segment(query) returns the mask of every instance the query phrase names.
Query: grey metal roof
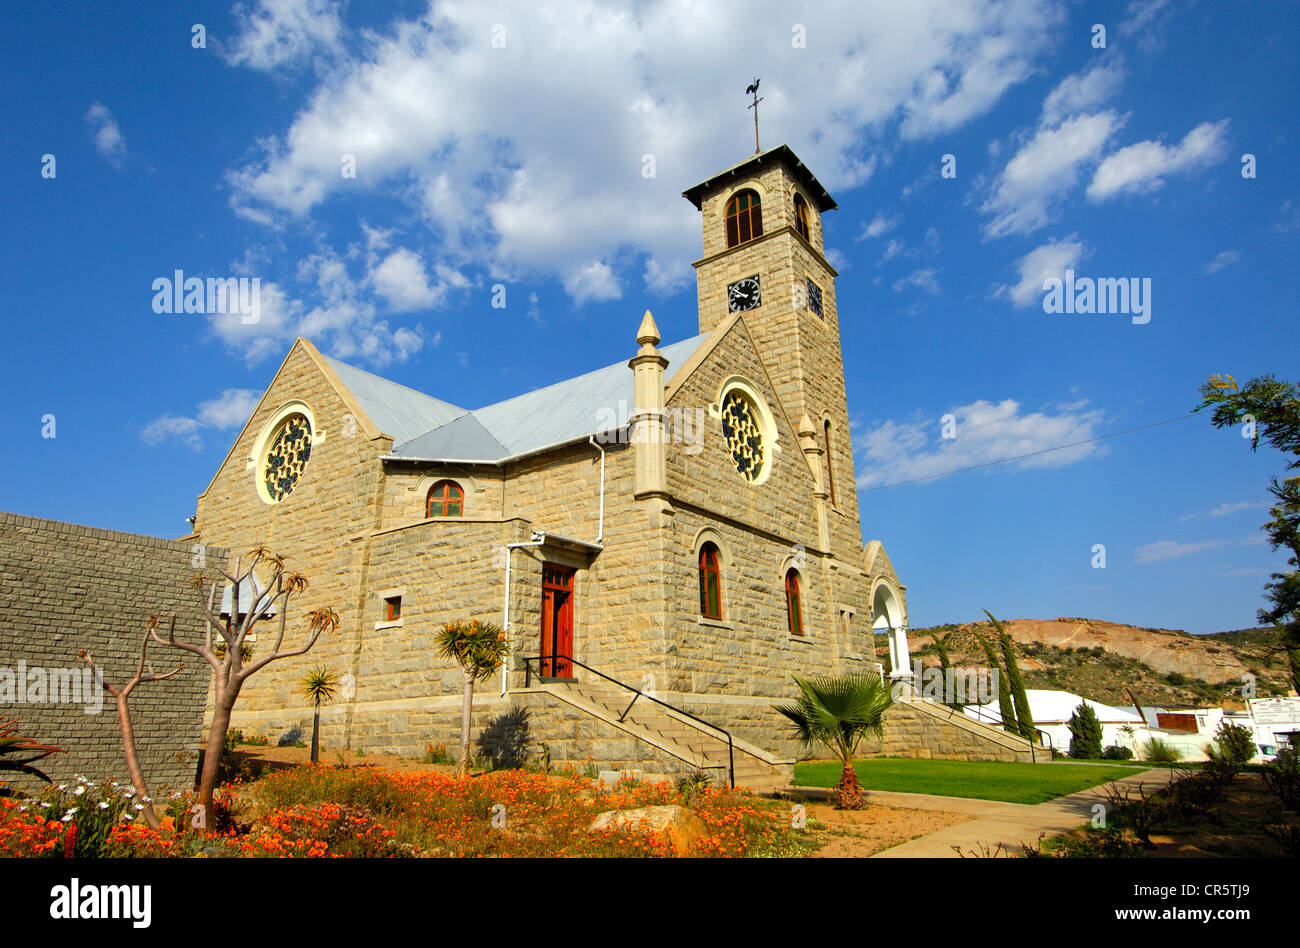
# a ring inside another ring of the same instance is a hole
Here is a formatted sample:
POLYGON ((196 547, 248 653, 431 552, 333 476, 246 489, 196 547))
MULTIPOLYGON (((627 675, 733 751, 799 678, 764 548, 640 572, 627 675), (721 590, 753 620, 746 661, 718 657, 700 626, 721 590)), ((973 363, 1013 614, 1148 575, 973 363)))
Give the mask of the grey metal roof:
MULTIPOLYGON (((395 440, 391 456, 411 459, 495 462, 588 437, 626 424, 634 402, 633 372, 625 361, 500 402, 448 419, 434 420, 410 438, 395 440)), ((709 335, 702 334, 659 349, 669 363, 668 375, 692 356, 709 335)))
POLYGON ((466 413, 465 409, 349 365, 328 356, 323 356, 366 413, 382 432, 393 436, 395 444, 405 442, 437 426, 445 424, 466 413))
POLYGON ((507 456, 510 452, 492 434, 472 412, 468 412, 460 417, 411 440, 395 446, 394 453, 409 457, 463 459, 497 458, 507 456))

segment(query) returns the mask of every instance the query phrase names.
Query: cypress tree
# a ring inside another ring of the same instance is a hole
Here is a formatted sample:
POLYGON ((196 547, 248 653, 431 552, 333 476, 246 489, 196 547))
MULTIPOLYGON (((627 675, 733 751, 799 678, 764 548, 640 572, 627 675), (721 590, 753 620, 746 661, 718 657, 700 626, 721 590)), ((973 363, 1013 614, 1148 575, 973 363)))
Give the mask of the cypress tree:
POLYGON ((1015 656, 1013 641, 1003 624, 985 609, 987 615, 998 633, 1009 686, 1015 710, 1016 729, 1020 735, 1032 742, 1036 742, 1035 730, 1024 685, 1015 656))
POLYGON ((1007 682, 1007 677, 1002 671, 992 646, 988 640, 981 636, 977 636, 982 646, 990 669, 995 678, 1000 715, 1004 729, 1014 733, 1018 733, 1018 727, 1016 721, 1012 700, 1007 682))
POLYGON ((1072 736, 1069 752, 1071 757, 1091 759, 1102 758, 1103 731, 1095 712, 1086 702, 1082 702, 1074 711, 1067 725, 1072 736))

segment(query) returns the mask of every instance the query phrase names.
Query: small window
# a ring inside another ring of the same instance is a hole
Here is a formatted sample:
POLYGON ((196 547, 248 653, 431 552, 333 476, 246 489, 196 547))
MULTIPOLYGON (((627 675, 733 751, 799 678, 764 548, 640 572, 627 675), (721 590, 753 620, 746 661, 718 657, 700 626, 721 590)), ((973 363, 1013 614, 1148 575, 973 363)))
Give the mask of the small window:
POLYGON ((719 552, 715 544, 708 542, 701 547, 699 558, 700 613, 703 618, 721 620, 719 552))
POLYGON ((461 517, 463 510, 463 490, 454 481, 445 480, 435 483, 427 495, 426 508, 426 517, 461 517))
POLYGON ((746 189, 733 196, 728 203, 726 213, 727 246, 732 247, 760 236, 763 232, 760 197, 755 191, 746 189))
POLYGON ((806 240, 811 241, 808 219, 807 206, 801 195, 795 194, 793 201, 795 224, 796 229, 801 236, 806 240))
POLYGON ((400 620, 402 608, 402 596, 393 596, 384 598, 384 621, 389 622, 394 622, 400 620))
POLYGON ((799 575, 795 569, 791 569, 787 572, 785 582, 786 590, 788 625, 789 634, 793 636, 804 636, 803 627, 799 575))

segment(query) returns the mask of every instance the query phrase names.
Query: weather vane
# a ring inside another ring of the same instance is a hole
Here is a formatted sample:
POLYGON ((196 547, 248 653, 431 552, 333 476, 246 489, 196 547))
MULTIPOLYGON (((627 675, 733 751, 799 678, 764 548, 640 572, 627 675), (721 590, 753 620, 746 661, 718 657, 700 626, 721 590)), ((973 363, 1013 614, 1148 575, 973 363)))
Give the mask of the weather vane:
POLYGON ((747 94, 752 94, 753 98, 753 102, 747 107, 754 109, 755 143, 755 151, 756 155, 760 151, 759 142, 758 119, 758 105, 762 100, 758 95, 758 91, 760 79, 756 77, 753 82, 745 90, 747 94))

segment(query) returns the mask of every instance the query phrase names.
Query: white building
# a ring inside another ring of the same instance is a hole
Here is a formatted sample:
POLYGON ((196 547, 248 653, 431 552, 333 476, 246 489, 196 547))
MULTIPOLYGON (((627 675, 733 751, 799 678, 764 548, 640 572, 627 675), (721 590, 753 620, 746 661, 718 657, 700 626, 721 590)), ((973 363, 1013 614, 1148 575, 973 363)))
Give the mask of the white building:
MULTIPOLYGON (((1102 728, 1102 748, 1114 745, 1126 746, 1138 755, 1138 745, 1149 738, 1149 730, 1144 719, 1133 712, 1109 706, 1066 691, 1041 689, 1026 689, 1031 715, 1037 728, 1043 733, 1039 735, 1040 743, 1062 754, 1069 753, 1071 738, 1068 723, 1080 704, 1085 703, 1093 709, 1102 728)), ((974 718, 994 723, 1002 723, 997 702, 983 705, 969 705, 964 708, 965 713, 974 718)))

